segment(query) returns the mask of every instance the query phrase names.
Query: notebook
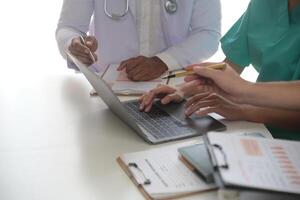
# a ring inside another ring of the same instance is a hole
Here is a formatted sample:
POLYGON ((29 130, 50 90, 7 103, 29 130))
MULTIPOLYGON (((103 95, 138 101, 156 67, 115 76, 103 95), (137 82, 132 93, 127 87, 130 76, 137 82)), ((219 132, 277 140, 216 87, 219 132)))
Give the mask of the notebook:
POLYGON ((124 95, 137 95, 142 94, 154 88, 159 84, 166 84, 167 80, 159 78, 154 80, 149 81, 135 82, 132 81, 128 79, 125 70, 121 71, 117 71, 117 69, 119 65, 117 64, 111 64, 113 65, 109 65, 103 75, 103 79, 110 85, 111 85, 112 90, 117 94, 124 95))
POLYGON ((202 143, 203 144, 199 144, 183 147, 178 149, 178 151, 183 158, 185 162, 186 162, 194 167, 202 178, 208 183, 212 183, 214 182, 213 177, 213 168, 206 148, 204 144, 202 143))
POLYGON ((125 154, 119 157, 117 160, 120 165, 139 188, 143 195, 148 199, 166 199, 184 196, 211 190, 216 189, 216 185, 205 183, 197 174, 192 171, 184 164, 180 161, 177 148, 190 145, 194 143, 188 142, 150 150, 125 154))

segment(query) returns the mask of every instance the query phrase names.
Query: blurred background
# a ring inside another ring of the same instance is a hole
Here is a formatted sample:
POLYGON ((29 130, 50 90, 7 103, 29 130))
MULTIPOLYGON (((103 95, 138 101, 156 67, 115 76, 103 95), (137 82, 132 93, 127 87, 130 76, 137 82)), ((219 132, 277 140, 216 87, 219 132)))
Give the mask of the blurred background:
MULTIPOLYGON (((55 31, 63 0, 9 0, 1 2, 0 12, 1 30, 0 55, 1 59, 0 70, 0 101, 5 101, 6 95, 15 95, 18 99, 19 95, 14 92, 17 87, 30 87, 31 85, 38 84, 41 79, 45 76, 58 75, 62 75, 74 73, 72 70, 67 69, 65 62, 59 54, 55 38, 55 31)), ((245 10, 250 0, 241 0, 237 1, 227 0, 221 0, 223 20, 222 23, 222 34, 224 34, 230 27, 241 15, 245 10)), ((254 81, 257 75, 253 68, 248 68, 246 79, 254 81)), ((219 61, 225 58, 220 50, 211 60, 219 61)), ((6 105, 12 105, 8 101, 6 105)))
MULTIPOLYGON (((66 195, 66 199, 78 199, 91 195, 95 195, 94 200, 102 196, 100 188, 111 190, 116 189, 98 181, 99 170, 107 166, 97 162, 98 153, 107 147, 99 146, 97 142, 107 135, 91 133, 87 138, 83 136, 89 124, 95 124, 95 130, 106 124, 112 119, 113 115, 107 115, 106 121, 99 122, 99 114, 107 111, 91 110, 97 108, 99 101, 90 100, 87 95, 91 86, 78 74, 74 75, 74 71, 67 68, 65 60, 59 54, 55 38, 55 32, 63 0, 2 0, 0 8, 1 41, 0 46, 0 146, 1 153, 0 166, 0 200, 15 199, 21 195, 23 199, 57 199, 56 196, 66 195), (98 184, 93 184, 94 188, 88 184, 95 180, 98 184), (87 85, 80 88, 82 82, 87 85), (55 172, 57 177, 50 176, 55 172), (76 90, 71 89, 75 85, 76 90), (95 190, 92 194, 89 190, 95 190), (58 120, 68 118, 67 120, 58 120)), ((247 7, 249 0, 221 0, 223 17, 222 24, 222 33, 224 34, 236 20, 240 17, 247 7)), ((257 75, 253 68, 247 68, 247 80, 255 80, 257 75)), ((218 61, 224 60, 224 56, 220 50, 209 60, 218 61)), ((116 188, 130 197, 130 192, 121 188, 116 188)), ((130 143, 133 136, 123 141, 130 143)), ((131 192, 136 192, 133 186, 131 192)), ((141 143, 139 147, 145 144, 141 143)))

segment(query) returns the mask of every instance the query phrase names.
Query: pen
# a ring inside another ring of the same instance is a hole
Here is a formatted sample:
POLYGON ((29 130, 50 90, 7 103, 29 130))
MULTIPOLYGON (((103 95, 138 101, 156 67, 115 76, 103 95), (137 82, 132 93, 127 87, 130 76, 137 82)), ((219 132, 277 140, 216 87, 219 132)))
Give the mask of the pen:
MULTIPOLYGON (((187 69, 189 70, 184 70, 186 71, 176 73, 176 72, 173 74, 162 77, 162 79, 166 79, 170 78, 181 77, 195 74, 196 73, 192 70, 194 69, 187 69)), ((220 63, 216 64, 213 64, 205 67, 208 68, 219 70, 222 70, 226 68, 226 63, 220 63)), ((195 66, 197 66, 196 64, 195 66)))
MULTIPOLYGON (((90 50, 89 49, 89 54, 94 64, 96 62, 95 58, 90 50)), ((85 46, 86 46, 85 40, 84 40, 83 36, 78 37, 80 38, 81 43, 85 46)))

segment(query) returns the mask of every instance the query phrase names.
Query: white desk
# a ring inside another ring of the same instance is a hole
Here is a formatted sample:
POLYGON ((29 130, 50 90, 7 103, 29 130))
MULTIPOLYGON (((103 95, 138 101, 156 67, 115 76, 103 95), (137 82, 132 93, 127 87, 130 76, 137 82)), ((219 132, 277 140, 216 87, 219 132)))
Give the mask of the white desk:
MULTIPOLYGON (((147 144, 128 127, 109 111, 102 101, 98 98, 90 98, 88 94, 91 88, 85 79, 80 74, 72 74, 59 76, 43 76, 39 78, 32 79, 20 78, 18 84, 14 84, 9 90, 7 86, 8 80, 0 79, 0 200, 65 200, 126 199, 130 200, 143 199, 142 196, 116 162, 116 157, 123 153, 158 147, 147 144)), ((233 131, 235 126, 246 127, 269 134, 262 125, 242 122, 228 123, 228 132, 233 131)), ((216 199, 216 193, 211 192, 185 199, 216 199)))

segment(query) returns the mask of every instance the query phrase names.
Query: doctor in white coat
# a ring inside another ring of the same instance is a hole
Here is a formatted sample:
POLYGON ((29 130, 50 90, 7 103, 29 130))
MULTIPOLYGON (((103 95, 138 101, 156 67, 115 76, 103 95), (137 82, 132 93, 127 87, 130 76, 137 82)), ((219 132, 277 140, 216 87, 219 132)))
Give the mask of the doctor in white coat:
MULTIPOLYGON (((168 70, 175 70, 191 64, 201 62, 212 56, 217 50, 219 42, 220 34, 221 9, 219 0, 64 0, 60 18, 56 32, 56 37, 61 54, 66 58, 65 52, 67 49, 79 59, 86 64, 92 64, 93 60, 89 51, 91 51, 93 56, 98 60, 95 70, 99 71, 110 64, 121 63, 119 70, 125 69, 129 78, 135 81, 147 81, 158 77, 168 70), (84 41, 80 40, 79 36, 83 36, 84 41)), ((74 66, 70 64, 69 67, 74 66)))

